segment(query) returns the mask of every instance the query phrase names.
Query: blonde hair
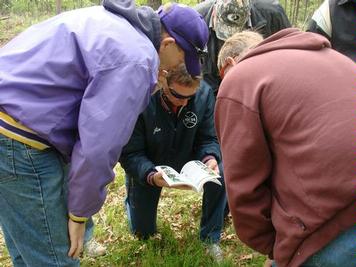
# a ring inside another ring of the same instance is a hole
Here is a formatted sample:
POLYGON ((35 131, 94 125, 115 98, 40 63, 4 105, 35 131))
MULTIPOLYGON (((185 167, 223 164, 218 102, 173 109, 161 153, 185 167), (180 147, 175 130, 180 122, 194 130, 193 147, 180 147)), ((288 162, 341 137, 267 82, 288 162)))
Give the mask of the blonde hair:
POLYGON ((200 82, 201 78, 200 76, 191 76, 186 69, 185 64, 180 64, 178 67, 169 71, 166 77, 168 86, 169 85, 173 84, 171 83, 176 83, 183 86, 192 87, 198 87, 200 82))
POLYGON ((225 63, 227 58, 230 57, 234 58, 238 56, 240 57, 247 53, 249 49, 254 47, 264 39, 259 33, 251 31, 244 31, 236 33, 226 40, 219 53, 217 65, 219 70, 223 67, 225 63))

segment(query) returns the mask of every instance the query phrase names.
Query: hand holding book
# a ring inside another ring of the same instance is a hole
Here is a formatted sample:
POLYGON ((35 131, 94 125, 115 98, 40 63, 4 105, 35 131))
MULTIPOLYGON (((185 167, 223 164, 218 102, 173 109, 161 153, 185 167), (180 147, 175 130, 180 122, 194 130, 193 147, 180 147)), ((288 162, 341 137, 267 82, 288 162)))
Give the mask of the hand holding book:
POLYGON ((152 178, 155 185, 159 187, 167 187, 184 190, 190 190, 193 189, 189 186, 185 185, 175 185, 170 186, 163 177, 164 173, 160 171, 154 174, 153 178, 152 178))
POLYGON ((206 163, 205 161, 205 164, 207 166, 217 174, 219 175, 220 173, 218 165, 218 163, 215 158, 213 158, 209 159, 206 163))

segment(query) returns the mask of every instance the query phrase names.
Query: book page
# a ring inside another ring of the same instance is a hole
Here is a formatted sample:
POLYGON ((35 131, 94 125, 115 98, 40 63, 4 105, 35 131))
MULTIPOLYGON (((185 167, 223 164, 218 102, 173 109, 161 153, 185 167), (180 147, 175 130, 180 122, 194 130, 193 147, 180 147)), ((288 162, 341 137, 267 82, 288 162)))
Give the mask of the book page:
POLYGON ((209 181, 210 182, 216 183, 217 184, 221 186, 222 186, 221 182, 216 178, 207 177, 203 178, 202 180, 200 180, 198 185, 197 186, 197 187, 199 191, 202 190, 203 187, 205 183, 209 181))
POLYGON ((203 163, 200 161, 194 160, 196 161, 190 161, 184 165, 181 171, 181 175, 184 176, 188 180, 198 189, 201 187, 201 181, 214 180, 214 178, 219 178, 220 176, 213 171, 203 163))

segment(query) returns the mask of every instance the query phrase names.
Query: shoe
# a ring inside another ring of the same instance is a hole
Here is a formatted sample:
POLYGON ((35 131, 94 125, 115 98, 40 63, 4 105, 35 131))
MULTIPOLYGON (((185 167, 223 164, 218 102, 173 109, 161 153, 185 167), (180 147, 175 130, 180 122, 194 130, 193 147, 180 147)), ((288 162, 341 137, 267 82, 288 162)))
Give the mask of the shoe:
POLYGON ((221 263, 223 260, 223 252, 218 244, 214 243, 215 244, 209 244, 207 247, 207 254, 211 256, 217 263, 221 263))
POLYGON ((92 239, 84 244, 84 254, 89 257, 93 258, 105 255, 106 253, 106 247, 99 243, 94 239, 92 239))

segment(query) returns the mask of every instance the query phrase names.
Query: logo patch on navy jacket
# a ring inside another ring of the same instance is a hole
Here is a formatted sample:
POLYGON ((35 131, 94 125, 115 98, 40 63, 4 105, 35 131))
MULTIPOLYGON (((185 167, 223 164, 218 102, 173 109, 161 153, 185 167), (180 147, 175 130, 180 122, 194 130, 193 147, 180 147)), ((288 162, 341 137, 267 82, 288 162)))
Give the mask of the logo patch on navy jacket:
POLYGON ((191 128, 195 127, 198 121, 197 116, 196 114, 190 111, 186 113, 183 119, 183 123, 187 128, 191 128))
POLYGON ((154 135, 162 130, 160 129, 162 128, 159 128, 156 126, 153 132, 153 136, 154 135))

